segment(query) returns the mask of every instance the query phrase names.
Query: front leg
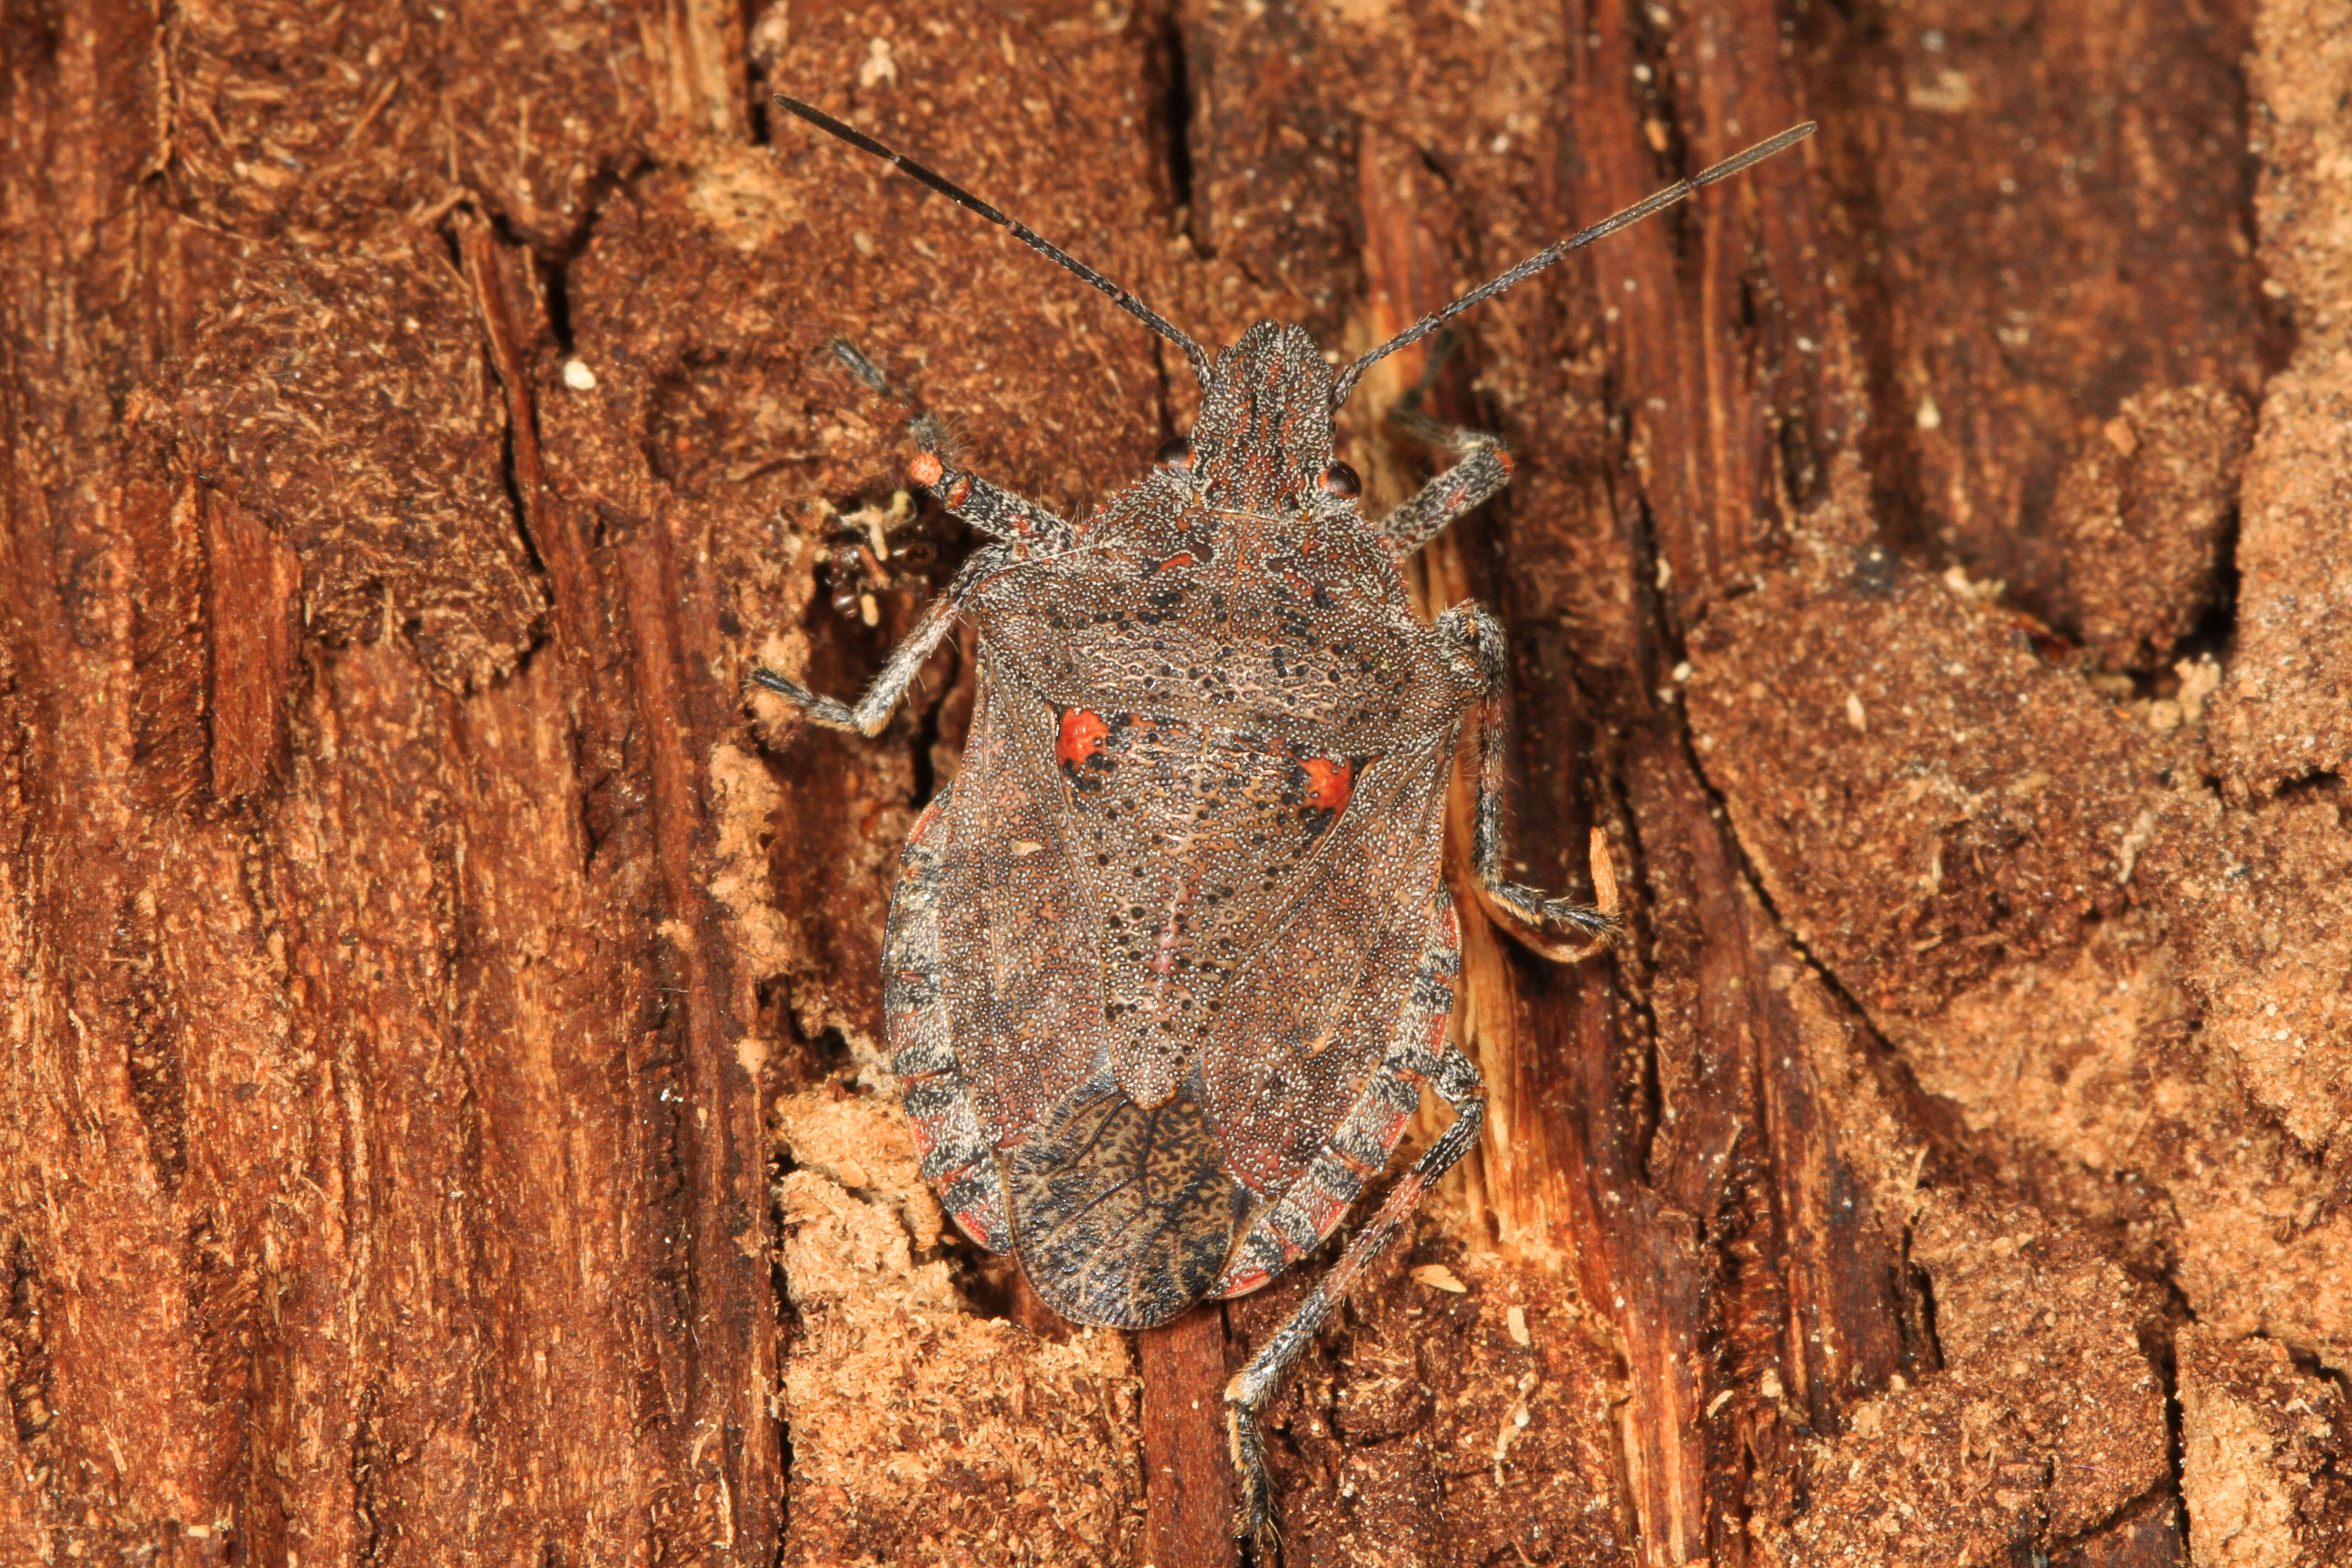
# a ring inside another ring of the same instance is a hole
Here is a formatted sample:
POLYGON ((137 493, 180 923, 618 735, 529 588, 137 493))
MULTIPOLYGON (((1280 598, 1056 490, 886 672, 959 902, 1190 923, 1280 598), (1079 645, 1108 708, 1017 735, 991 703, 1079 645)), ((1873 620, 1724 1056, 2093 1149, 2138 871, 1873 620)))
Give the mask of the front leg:
POLYGON ((1392 414, 1389 422, 1411 437, 1453 452, 1461 459, 1431 479, 1419 491, 1375 526, 1375 531, 1402 560, 1426 543, 1446 526, 1499 492, 1508 482, 1514 467, 1507 452, 1495 437, 1415 415, 1392 414))
POLYGON ((1504 874, 1503 794, 1506 775, 1505 742, 1508 674, 1505 634, 1493 616, 1476 604, 1465 603, 1444 613, 1433 625, 1439 636, 1475 660, 1483 680, 1473 714, 1479 731, 1479 770, 1472 847, 1473 872, 1481 900, 1526 944, 1559 962, 1574 962, 1592 954, 1612 941, 1620 929, 1618 889, 1606 850, 1605 836, 1595 827, 1589 848, 1597 907, 1549 898, 1538 889, 1508 879, 1504 874), (1541 934, 1546 928, 1565 928, 1578 939, 1567 943, 1541 934))
POLYGON ((1044 507, 955 467, 943 425, 934 415, 919 415, 908 426, 919 450, 906 469, 909 481, 937 496, 950 512, 982 532, 1012 545, 1016 559, 1027 559, 1061 554, 1075 547, 1083 531, 1044 507))
MULTIPOLYGON (((954 445, 946 424, 935 412, 913 411, 907 428, 919 451, 905 471, 910 483, 939 497, 946 510, 982 533, 1013 545, 1019 560, 1061 553, 1073 547, 1083 531, 1044 507, 956 468, 954 445)), ((827 346, 853 378, 870 390, 908 406, 908 394, 891 384, 878 367, 846 339, 835 338, 827 346)))

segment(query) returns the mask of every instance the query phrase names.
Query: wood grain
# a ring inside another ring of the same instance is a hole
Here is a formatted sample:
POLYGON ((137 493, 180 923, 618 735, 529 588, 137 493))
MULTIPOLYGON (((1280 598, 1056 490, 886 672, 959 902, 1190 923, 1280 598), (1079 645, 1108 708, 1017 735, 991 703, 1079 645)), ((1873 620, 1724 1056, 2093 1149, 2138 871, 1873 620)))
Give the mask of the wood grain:
POLYGON ((2347 20, 2322 0, 1467 4, 618 5, 592 12, 61 3, 0 16, 0 1563, 1233 1564, 1221 1386, 1296 1305, 1308 1275, 1138 1337, 1073 1330, 957 1234, 924 1188, 883 1049, 879 946, 899 842, 957 764, 980 648, 952 640, 875 741, 818 737, 741 685, 753 662, 848 693, 944 586, 971 536, 900 495, 908 407, 941 413, 972 468, 1073 516, 1134 476, 1198 405, 1182 362, 1023 248, 761 103, 784 88, 925 156, 1217 343, 1271 314, 1349 354, 1595 217, 1800 119, 1813 141, 1528 282, 1367 376, 1339 431, 1375 501, 1409 494, 1433 459, 1382 422, 1404 404, 1498 432, 1517 458, 1512 488, 1410 568, 1426 609, 1480 599, 1511 636, 1513 875, 1574 895, 1596 824, 1629 898, 1626 940, 1573 968, 1531 954, 1466 898, 1458 1039, 1489 1082, 1488 1136, 1349 1302, 1267 1415, 1283 1564, 2176 1564, 2234 1552, 2316 1568, 2352 1537, 2341 1394, 2352 1358, 2346 658, 2347 20), (888 395, 841 374, 836 336, 883 369, 888 395))

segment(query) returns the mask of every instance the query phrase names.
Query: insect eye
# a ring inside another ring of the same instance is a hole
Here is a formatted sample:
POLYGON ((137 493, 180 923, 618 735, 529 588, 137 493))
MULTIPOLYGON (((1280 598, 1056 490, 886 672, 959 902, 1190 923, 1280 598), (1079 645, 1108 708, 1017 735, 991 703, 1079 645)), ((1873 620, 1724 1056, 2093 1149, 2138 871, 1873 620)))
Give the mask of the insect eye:
POLYGON ((1343 461, 1334 460, 1327 466, 1321 477, 1320 486, 1327 494, 1341 500, 1358 499, 1361 492, 1361 483, 1357 472, 1343 461))
POLYGON ((1177 436, 1169 439, 1159 447, 1154 457, 1154 464, 1159 468, 1179 472, 1189 472, 1192 466, 1194 454, 1192 443, 1188 437, 1177 436))

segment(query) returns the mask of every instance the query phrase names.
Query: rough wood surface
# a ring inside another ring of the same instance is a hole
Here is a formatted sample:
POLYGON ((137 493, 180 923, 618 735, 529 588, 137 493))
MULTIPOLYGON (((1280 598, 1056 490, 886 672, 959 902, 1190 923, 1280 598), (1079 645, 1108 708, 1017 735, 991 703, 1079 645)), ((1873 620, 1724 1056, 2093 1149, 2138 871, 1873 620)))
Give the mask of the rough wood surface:
POLYGON ((761 105, 784 87, 934 161, 1215 342, 1271 313, 1353 351, 1576 226, 1794 120, 1823 121, 1806 148, 1564 265, 1368 377, 1342 434, 1376 500, 1426 471, 1378 418, 1405 396, 1501 432, 1518 459, 1512 489, 1414 566, 1425 604, 1486 599, 1513 637, 1519 874, 1574 892, 1598 824, 1633 903, 1618 954, 1561 970, 1466 911, 1460 1036, 1493 1087, 1488 1137, 1344 1312, 1269 1418, 1287 1565, 2331 1564, 2352 1547, 2352 21, 2337 0, 1442 0, 425 6, 0 0, 0 1563, 1227 1564, 1219 1384, 1297 1302, 1303 1279, 1144 1337, 1072 1329, 955 1236, 921 1183, 879 1043, 878 942, 899 840, 958 759, 974 650, 951 643, 882 738, 851 744, 739 695, 755 658, 836 693, 857 688, 971 542, 898 493, 904 408, 840 374, 836 334, 956 426, 973 468, 1066 511, 1129 479, 1197 401, 1181 359, 1007 239, 761 105))

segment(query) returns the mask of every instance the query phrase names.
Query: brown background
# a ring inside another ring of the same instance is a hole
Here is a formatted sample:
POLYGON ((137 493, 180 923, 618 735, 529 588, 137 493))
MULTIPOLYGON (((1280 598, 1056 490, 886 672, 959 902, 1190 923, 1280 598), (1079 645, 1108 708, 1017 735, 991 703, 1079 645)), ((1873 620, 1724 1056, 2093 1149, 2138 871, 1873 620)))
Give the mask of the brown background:
POLYGON ((738 696, 752 659, 850 693, 970 542, 928 510, 887 536, 904 416, 825 355, 837 332, 959 429, 977 469, 1066 510, 1129 481, 1196 395, 1179 358, 1005 238, 761 105, 785 87, 938 161, 1216 342, 1270 313, 1354 351, 1575 225, 1801 117, 1823 121, 1808 146, 1484 308, 1445 354, 1391 360, 1349 406, 1345 435, 1376 499, 1404 494, 1426 462, 1374 421, 1410 388, 1509 440, 1518 481, 1417 568, 1431 604, 1485 597, 1515 637, 1521 874, 1579 891, 1586 826, 1605 828, 1633 914, 1620 954, 1559 970, 1471 921, 1460 1031, 1496 1093, 1488 1137, 1276 1405, 1272 1433, 1289 1564, 2338 1563, 2352 1560, 2352 15, 2335 0, 1635 0, 730 6, 719 0, 489 5, 7 0, 0 8, 0 1563, 1202 1564, 1225 1561, 1215 1389, 1303 1284, 1137 1339, 1063 1327, 951 1237, 918 1179, 878 1047, 877 946, 898 842, 954 761, 972 688, 968 649, 948 649, 880 741, 851 744, 738 696))

